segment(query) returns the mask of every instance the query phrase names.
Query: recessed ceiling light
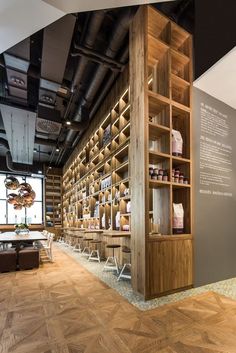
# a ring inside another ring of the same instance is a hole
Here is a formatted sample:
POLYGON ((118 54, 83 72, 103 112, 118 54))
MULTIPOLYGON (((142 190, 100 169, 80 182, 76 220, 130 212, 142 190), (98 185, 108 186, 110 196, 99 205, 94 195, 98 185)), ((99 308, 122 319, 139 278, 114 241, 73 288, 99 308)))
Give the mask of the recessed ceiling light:
POLYGON ((71 121, 66 121, 66 125, 71 125, 71 121))
POLYGON ((56 152, 59 152, 60 150, 58 146, 56 148, 56 152))
POLYGON ((34 147, 34 153, 38 152, 37 151, 36 147, 35 149, 34 147))
POLYGON ((40 174, 42 174, 42 171, 40 170, 37 172, 40 174))
POLYGON ((48 169, 52 169, 51 165, 50 167, 49 165, 48 169))

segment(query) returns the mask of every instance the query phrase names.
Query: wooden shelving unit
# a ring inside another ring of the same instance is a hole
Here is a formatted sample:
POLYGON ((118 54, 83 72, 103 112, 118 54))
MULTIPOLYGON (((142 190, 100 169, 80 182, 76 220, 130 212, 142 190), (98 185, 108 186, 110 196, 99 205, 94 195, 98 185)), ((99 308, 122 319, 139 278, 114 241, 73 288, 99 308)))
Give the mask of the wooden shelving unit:
POLYGON ((130 243, 128 237, 122 236, 122 243, 131 246, 132 256, 132 287, 147 299, 193 286, 192 271, 193 256, 192 251, 192 158, 191 135, 192 44, 191 35, 150 6, 142 6, 136 14, 130 29, 130 69, 122 73, 72 155, 63 170, 63 228, 76 229, 85 228, 109 231, 131 232, 130 243), (172 230, 173 214, 172 208, 173 203, 182 203, 184 210, 184 233, 175 235, 172 230), (183 140, 183 153, 181 157, 172 155, 172 129, 181 132, 183 140), (165 171, 165 180, 154 180, 149 177, 149 166, 165 171), (181 184, 172 179, 172 171, 177 168, 184 174, 189 183, 181 184), (151 232, 154 223, 159 223, 160 236, 151 232))
POLYGON ((46 228, 50 228, 52 230, 57 228, 57 229, 61 228, 62 224, 62 170, 56 168, 53 169, 49 169, 46 175, 45 184, 45 224, 46 228))
POLYGON ((192 286, 193 282, 192 267, 193 262, 192 247, 192 187, 191 105, 192 69, 192 40, 191 35, 150 6, 142 6, 138 11, 131 26, 130 35, 130 81, 131 103, 131 128, 130 161, 132 205, 131 235, 132 253, 132 283, 135 290, 141 293, 147 299, 192 286), (173 216, 173 203, 182 203, 184 210, 184 234, 174 235, 172 230, 173 216), (183 155, 179 157, 172 156, 172 129, 178 130, 181 134, 183 139, 183 155), (149 167, 164 170, 168 177, 166 181, 149 179, 149 167), (188 184, 176 183, 172 178, 172 170, 177 168, 186 176, 188 184), (160 235, 152 234, 153 223, 158 224, 160 235))
POLYGON ((111 105, 104 107, 103 112, 99 116, 98 122, 89 134, 89 131, 80 146, 65 168, 63 178, 63 225, 65 228, 70 227, 111 230, 130 231, 131 217, 131 213, 129 213, 130 196, 129 155, 130 133, 130 94, 127 82, 127 69, 123 74, 126 78, 126 84, 122 80, 116 92, 112 93, 111 105))

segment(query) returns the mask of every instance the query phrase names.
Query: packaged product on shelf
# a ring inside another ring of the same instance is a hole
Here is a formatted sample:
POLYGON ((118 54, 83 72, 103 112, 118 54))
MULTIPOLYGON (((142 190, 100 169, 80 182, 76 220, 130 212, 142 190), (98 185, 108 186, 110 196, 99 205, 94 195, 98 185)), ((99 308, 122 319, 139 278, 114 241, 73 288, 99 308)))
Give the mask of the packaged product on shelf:
POLYGON ((173 203, 173 233, 176 234, 182 234, 184 231, 184 211, 182 203, 177 203, 179 204, 173 203))
POLYGON ((125 224, 124 226, 123 224, 123 229, 121 230, 128 231, 129 231, 130 227, 129 228, 129 224, 125 224))
POLYGON ((115 224, 116 230, 119 230, 120 226, 120 212, 119 210, 116 214, 115 219, 115 224))
POLYGON ((105 226, 105 213, 104 213, 101 220, 102 227, 104 230, 105 226))
POLYGON ((180 132, 176 130, 172 129, 172 154, 175 156, 182 156, 183 144, 183 140, 180 132))
POLYGON ((111 137, 111 129, 109 124, 104 131, 103 140, 103 146, 104 146, 110 141, 111 137))
POLYGON ((129 188, 125 188, 124 192, 124 196, 130 195, 129 194, 129 188))
POLYGON ((131 201, 128 201, 126 207, 127 214, 128 213, 132 212, 131 211, 131 201))

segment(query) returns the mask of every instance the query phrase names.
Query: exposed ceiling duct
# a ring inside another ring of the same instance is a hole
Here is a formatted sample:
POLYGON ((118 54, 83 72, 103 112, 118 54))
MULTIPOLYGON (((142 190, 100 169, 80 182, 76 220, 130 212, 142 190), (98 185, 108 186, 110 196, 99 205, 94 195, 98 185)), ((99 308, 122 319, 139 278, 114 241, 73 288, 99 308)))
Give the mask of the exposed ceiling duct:
POLYGON ((6 133, 13 162, 18 163, 29 164, 33 164, 34 137, 35 131, 36 113, 6 105, 1 104, 0 108, 6 133))
MULTIPOLYGON (((129 25, 134 13, 134 9, 128 9, 126 8, 120 11, 119 17, 111 34, 107 48, 105 52, 105 56, 110 58, 115 59, 119 51, 124 43, 124 40, 128 33, 129 25)), ((96 70, 90 83, 85 93, 78 103, 78 107, 75 115, 73 121, 81 121, 81 115, 82 107, 87 106, 85 107, 89 108, 105 77, 108 71, 107 67, 102 65, 98 65, 96 70)), ((67 134, 66 139, 66 143, 71 143, 76 136, 76 132, 71 130, 67 134)), ((63 150, 59 157, 57 162, 59 163, 63 156, 64 151, 63 150)), ((83 61, 87 59, 82 57, 83 61)))

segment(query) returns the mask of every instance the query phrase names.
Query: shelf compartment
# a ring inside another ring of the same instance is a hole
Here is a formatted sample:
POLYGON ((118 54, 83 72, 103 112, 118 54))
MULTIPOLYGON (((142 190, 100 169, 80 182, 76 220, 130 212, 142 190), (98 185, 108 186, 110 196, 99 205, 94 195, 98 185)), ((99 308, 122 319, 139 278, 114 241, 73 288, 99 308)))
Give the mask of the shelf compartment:
POLYGON ((172 100, 176 101, 176 102, 188 107, 189 107, 190 103, 190 84, 186 81, 183 80, 177 76, 172 74, 171 77, 171 88, 172 100))
POLYGON ((149 123, 149 150, 154 150, 162 153, 169 154, 170 154, 170 129, 166 127, 162 126, 158 124, 149 123))
POLYGON ((172 74, 173 74, 188 82, 189 82, 190 74, 190 59, 184 55, 175 50, 172 49, 171 52, 171 70, 172 74))
POLYGON ((149 188, 149 233, 151 233, 154 227, 159 229, 157 230, 162 234, 171 234, 171 216, 170 209, 171 191, 169 183, 163 183, 159 182, 159 187, 156 184, 154 188, 149 188))
POLYGON ((184 213, 184 234, 191 234, 191 188, 189 187, 182 187, 174 188, 176 187, 172 188, 172 195, 173 203, 180 203, 183 205, 184 213))
POLYGON ((169 79, 169 47, 151 35, 148 35, 148 54, 149 52, 148 61, 148 67, 149 89, 154 92, 162 95, 166 97, 170 96, 169 86, 170 88, 169 79))
POLYGON ((170 127, 170 109, 169 105, 170 101, 161 96, 157 94, 155 94, 150 91, 148 93, 148 108, 149 122, 156 124, 161 125, 165 127, 170 127))
POLYGON ((168 44, 170 43, 170 21, 165 17, 160 14, 154 9, 150 6, 148 9, 148 33, 157 38, 168 44))
POLYGON ((181 134, 183 141, 183 152, 182 157, 185 158, 189 159, 190 157, 190 150, 191 146, 190 135, 190 113, 187 112, 177 108, 173 106, 172 109, 172 125, 173 129, 179 131, 181 134))
POLYGON ((191 36, 190 34, 176 24, 172 22, 171 25, 171 43, 170 41, 171 47, 172 47, 176 50, 182 53, 187 56, 190 56, 190 51, 191 39, 190 41, 191 36))
MULTIPOLYGON (((180 173, 182 173, 184 176, 184 178, 187 178, 188 182, 188 184, 182 184, 185 185, 191 184, 191 165, 189 160, 173 157, 172 160, 172 169, 178 169, 180 173)), ((178 182, 177 184, 179 184, 178 182)))

